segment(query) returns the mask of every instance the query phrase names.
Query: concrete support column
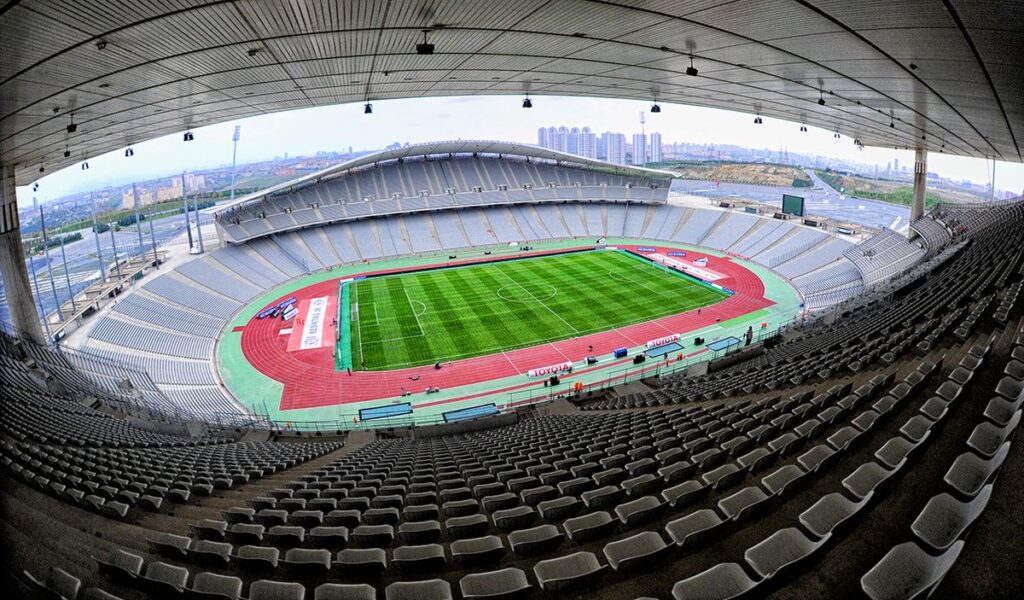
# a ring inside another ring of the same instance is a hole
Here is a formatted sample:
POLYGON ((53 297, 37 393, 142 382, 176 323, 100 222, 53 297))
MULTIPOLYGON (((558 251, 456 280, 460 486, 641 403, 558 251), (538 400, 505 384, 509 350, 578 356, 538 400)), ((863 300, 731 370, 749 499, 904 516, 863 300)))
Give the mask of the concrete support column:
MULTIPOLYGON (((925 203, 927 176, 927 151, 923 148, 917 148, 915 154, 913 192, 913 197, 911 207, 910 221, 912 222, 924 215, 925 209, 925 203)), ((912 239, 917 236, 911 229, 908 236, 912 239)))
POLYGON ((2 276, 12 323, 19 331, 21 335, 41 344, 45 343, 45 339, 32 295, 20 232, 13 166, 0 165, 0 276, 2 276))

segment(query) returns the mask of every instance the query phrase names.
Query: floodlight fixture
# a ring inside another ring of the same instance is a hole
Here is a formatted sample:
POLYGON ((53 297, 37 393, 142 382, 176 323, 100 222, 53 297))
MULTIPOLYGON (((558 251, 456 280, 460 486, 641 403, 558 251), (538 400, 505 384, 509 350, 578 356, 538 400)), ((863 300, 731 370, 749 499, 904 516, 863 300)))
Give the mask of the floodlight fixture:
POLYGON ((527 109, 532 108, 532 102, 527 92, 526 96, 522 102, 522 108, 527 109))
POLYGON ((368 102, 364 104, 364 114, 372 114, 373 112, 372 104, 368 102))
POLYGON ((693 65, 693 57, 691 54, 690 59, 690 65, 685 71, 688 76, 692 76, 696 77, 698 75, 698 71, 693 65))
POLYGON ((433 55, 435 48, 434 44, 428 43, 427 36, 430 30, 428 29, 422 30, 424 38, 423 42, 416 45, 416 50, 417 54, 422 55, 433 55))

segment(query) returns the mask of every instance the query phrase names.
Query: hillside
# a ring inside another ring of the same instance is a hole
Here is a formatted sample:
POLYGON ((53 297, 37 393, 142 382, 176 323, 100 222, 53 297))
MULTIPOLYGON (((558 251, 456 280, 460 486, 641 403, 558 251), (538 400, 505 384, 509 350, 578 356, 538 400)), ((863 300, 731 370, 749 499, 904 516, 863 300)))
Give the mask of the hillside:
MULTIPOLYGON (((816 170, 816 175, 836 190, 850 196, 872 199, 903 205, 911 205, 913 196, 913 187, 904 182, 875 179, 857 176, 843 175, 835 172, 816 170)), ((937 185, 929 180, 926 196, 926 207, 931 208, 941 201, 966 202, 979 202, 987 199, 976 194, 944 185, 937 185)))
POLYGON ((784 165, 753 163, 733 163, 690 161, 668 161, 649 166, 678 172, 683 179, 691 179, 785 187, 812 187, 812 181, 802 169, 784 165))

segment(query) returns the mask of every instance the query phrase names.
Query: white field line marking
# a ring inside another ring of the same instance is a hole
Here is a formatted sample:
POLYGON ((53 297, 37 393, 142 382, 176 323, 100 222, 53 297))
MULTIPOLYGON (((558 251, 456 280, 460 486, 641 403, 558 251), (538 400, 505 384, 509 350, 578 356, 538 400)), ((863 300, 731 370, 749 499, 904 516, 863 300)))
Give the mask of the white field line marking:
MULTIPOLYGON (((424 333, 420 319, 420 315, 416 312, 411 299, 408 292, 407 288, 403 286, 403 291, 406 295, 407 301, 417 323, 417 325, 420 331, 420 337, 424 335, 424 333)), ((424 315, 426 312, 426 307, 425 303, 419 303, 424 306, 424 315)))
POLYGON ((502 354, 506 359, 511 366, 516 370, 518 374, 522 374, 522 371, 518 369, 518 368, 511 360, 505 351, 502 351, 502 354))
POLYGON ((575 362, 557 348, 554 344, 549 342, 548 345, 549 345, 557 351, 566 361, 571 362, 575 362))
POLYGON ((524 287, 507 274, 499 265, 495 265, 497 271, 502 273, 502 274, 535 300, 542 306, 554 315, 578 335, 580 332, 563 318, 555 311, 549 307, 542 301, 538 299, 524 287))

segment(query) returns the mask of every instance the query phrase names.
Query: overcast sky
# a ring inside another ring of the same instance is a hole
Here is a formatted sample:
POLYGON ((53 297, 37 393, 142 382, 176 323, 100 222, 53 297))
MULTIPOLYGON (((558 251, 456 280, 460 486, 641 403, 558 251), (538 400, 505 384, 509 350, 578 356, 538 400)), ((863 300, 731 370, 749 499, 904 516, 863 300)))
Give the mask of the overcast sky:
MULTIPOLYGON (((801 134, 798 124, 765 117, 763 125, 755 126, 751 114, 662 103, 661 114, 648 113, 649 103, 639 101, 539 96, 533 99, 533 109, 521 109, 521 98, 489 96, 376 101, 372 115, 364 115, 362 103, 297 110, 232 121, 195 130, 195 140, 186 144, 179 133, 135 145, 133 158, 125 158, 122 150, 89 159, 90 169, 82 172, 78 164, 40 179, 37 196, 41 202, 73 193, 231 163, 231 134, 235 124, 242 125, 238 154, 239 164, 281 156, 311 155, 319 151, 375 150, 394 142, 420 142, 455 139, 485 139, 535 143, 538 126, 589 126, 598 134, 605 131, 640 133, 639 112, 645 111, 647 132, 662 132, 663 142, 714 143, 777 150, 781 144, 791 152, 809 153, 882 166, 897 158, 901 166, 913 164, 913 152, 869 147, 858 151, 848 136, 836 141, 831 132, 813 128, 801 134)), ((928 167, 943 176, 986 184, 991 180, 991 161, 930 153, 928 167)), ((1024 165, 999 162, 996 167, 996 187, 1019 193, 1024 189, 1024 165)), ((30 204, 32 195, 30 185, 18 188, 19 201, 30 204)))

